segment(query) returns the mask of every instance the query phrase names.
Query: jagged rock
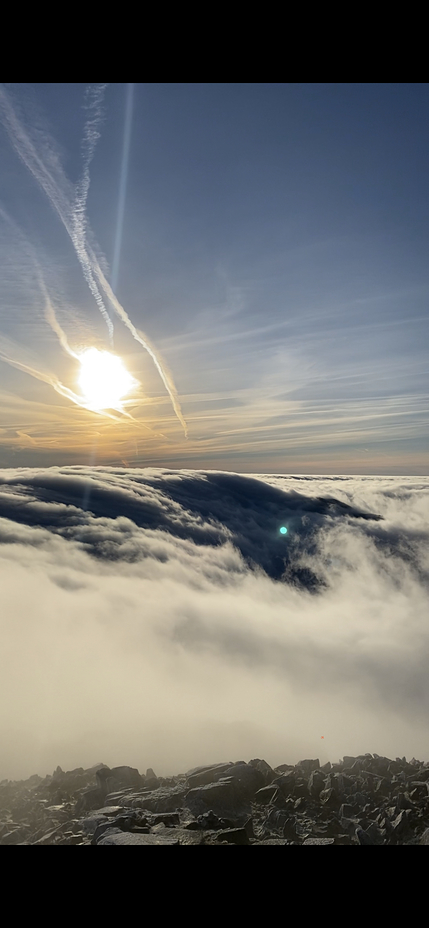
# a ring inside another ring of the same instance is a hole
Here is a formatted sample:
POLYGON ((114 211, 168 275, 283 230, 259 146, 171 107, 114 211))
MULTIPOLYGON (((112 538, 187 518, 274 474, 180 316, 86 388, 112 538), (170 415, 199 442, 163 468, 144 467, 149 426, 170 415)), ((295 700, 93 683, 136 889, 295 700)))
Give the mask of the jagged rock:
POLYGON ((307 837, 303 842, 303 846, 328 845, 335 845, 335 838, 311 837, 307 837))
POLYGON ((262 773, 264 777, 265 783, 267 785, 271 784, 277 775, 273 768, 264 760, 260 759, 254 759, 250 761, 249 760, 249 764, 254 767, 262 773))
POLYGON ((361 791, 357 791, 348 796, 348 801, 352 804, 354 811, 361 809, 363 809, 365 805, 367 800, 365 795, 361 791))
POLYGON ((124 805, 134 808, 139 808, 158 813, 173 812, 183 805, 183 802, 188 791, 185 785, 178 785, 170 788, 162 787, 147 793, 134 794, 124 799, 124 805))
POLYGON ((307 800, 302 796, 295 800, 294 805, 294 810, 298 812, 300 812, 304 811, 307 805, 307 800))
POLYGON ((163 824, 151 828, 146 819, 141 817, 141 813, 135 812, 119 815, 112 819, 104 822, 100 822, 93 835, 91 843, 96 845, 100 837, 110 829, 115 828, 127 833, 140 834, 146 834, 154 832, 156 828, 161 829, 166 829, 163 824))
POLYGON ((261 788, 265 785, 265 781, 263 773, 255 767, 246 763, 242 762, 237 764, 230 766, 227 771, 228 778, 233 778, 238 781, 243 792, 249 797, 255 794, 261 788))
POLYGON ((328 773, 331 771, 331 762, 329 761, 327 762, 319 768, 321 772, 328 773))
POLYGON ((411 786, 410 799, 415 800, 424 799, 428 797, 429 793, 428 785, 429 786, 427 781, 423 782, 417 781, 411 781, 410 788, 411 786))
POLYGON ((279 789, 286 798, 291 796, 297 781, 297 774, 295 768, 292 768, 282 774, 273 781, 272 784, 279 788, 279 789))
POLYGON ((142 777, 136 768, 124 766, 111 768, 98 764, 87 770, 80 768, 65 772, 59 767, 48 777, 34 776, 18 783, 7 781, 0 782, 0 846, 53 845, 146 844, 216 846, 277 844, 298 846, 303 844, 368 845, 429 845, 429 765, 413 760, 368 755, 347 756, 337 763, 317 766, 318 761, 306 760, 296 765, 284 764, 274 769, 261 759, 206 766, 176 777, 158 778, 150 767, 142 777))
POLYGON ((84 811, 96 810, 104 806, 107 792, 106 786, 96 787, 85 791, 81 795, 76 804, 75 809, 76 815, 84 811))
POLYGON ((347 803, 343 803, 340 807, 338 813, 339 818, 350 818, 353 814, 353 808, 351 804, 347 803))
POLYGON ((227 772, 233 765, 229 763, 227 764, 222 764, 197 769, 186 774, 187 782, 189 789, 205 785, 215 782, 227 772))
POLYGON ((127 800, 129 800, 133 797, 140 795, 140 791, 136 791, 131 788, 124 788, 124 789, 109 793, 105 797, 105 805, 108 806, 112 805, 116 805, 127 800))
POLYGON ((361 826, 357 826, 355 831, 356 837, 358 842, 360 846, 374 845, 374 841, 370 834, 364 830, 361 826))
POLYGON ((97 846, 102 845, 140 845, 144 846, 175 845, 179 845, 179 838, 177 834, 164 834, 160 835, 146 834, 137 834, 124 832, 116 828, 111 828, 106 831, 97 842, 97 846))
POLYGON ((94 814, 83 819, 80 824, 82 831, 87 834, 93 834, 100 823, 102 823, 112 819, 118 814, 123 812, 123 808, 119 806, 109 806, 96 811, 94 814))
POLYGON ((346 767, 353 767, 357 760, 358 759, 354 756, 349 756, 345 755, 342 762, 345 768, 346 767))
POLYGON ((257 791, 254 796, 254 801, 262 804, 266 804, 272 801, 274 797, 278 792, 278 788, 274 785, 270 785, 262 788, 257 791))
POLYGON ((318 770, 313 770, 310 774, 308 781, 308 791, 312 797, 316 797, 317 798, 320 794, 324 787, 324 778, 323 774, 318 770))
POLYGON ((127 766, 119 766, 114 768, 102 767, 96 771, 97 780, 101 789, 105 788, 105 794, 121 788, 140 788, 146 785, 143 778, 139 773, 137 769, 127 766))
POLYGON ((188 808, 196 814, 200 814, 211 808, 217 815, 221 816, 232 814, 236 816, 251 812, 248 804, 246 795, 243 791, 238 777, 220 778, 217 782, 192 789, 187 792, 184 802, 188 808))
POLYGON ((283 827, 283 831, 282 829, 283 836, 289 840, 296 840, 297 836, 296 819, 288 816, 284 822, 283 827))
POLYGON ((320 768, 320 764, 319 759, 306 759, 298 762, 296 766, 303 769, 305 773, 310 774, 314 769, 320 768))
MULTIPOLYGON (((144 778, 144 787, 151 790, 159 788, 162 785, 159 779, 154 772, 152 768, 147 768, 145 777, 144 778)), ((136 783, 132 785, 137 785, 136 783)))
POLYGON ((265 838, 267 839, 258 840, 254 842, 255 846, 285 846, 289 843, 291 843, 286 840, 281 838, 265 838))
POLYGON ((162 813, 153 813, 145 815, 146 820, 153 826, 161 824, 167 827, 172 827, 180 824, 180 817, 178 812, 164 812, 162 813))
POLYGON ((395 819, 392 823, 392 827, 394 831, 395 835, 402 837, 410 834, 410 830, 409 815, 408 810, 402 810, 395 819))
POLYGON ((224 842, 241 846, 250 844, 249 838, 245 828, 229 828, 231 829, 221 830, 217 832, 214 839, 216 843, 222 843, 224 842))

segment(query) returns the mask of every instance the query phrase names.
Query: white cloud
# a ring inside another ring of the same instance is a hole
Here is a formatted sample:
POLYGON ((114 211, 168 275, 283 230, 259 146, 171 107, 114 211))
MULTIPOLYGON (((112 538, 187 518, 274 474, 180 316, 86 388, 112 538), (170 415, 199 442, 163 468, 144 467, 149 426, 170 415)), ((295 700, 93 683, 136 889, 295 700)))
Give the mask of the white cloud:
POLYGON ((294 762, 304 755, 329 758, 360 751, 428 757, 427 716, 429 693, 426 670, 429 656, 428 611, 428 483, 414 478, 250 478, 213 472, 63 468, 0 472, 0 565, 2 580, 0 731, 5 747, 1 776, 22 776, 56 766, 126 763, 172 773, 195 764, 265 754, 271 763, 294 762), (290 529, 285 537, 278 535, 282 523, 290 529), (361 517, 373 513, 383 520, 361 517))

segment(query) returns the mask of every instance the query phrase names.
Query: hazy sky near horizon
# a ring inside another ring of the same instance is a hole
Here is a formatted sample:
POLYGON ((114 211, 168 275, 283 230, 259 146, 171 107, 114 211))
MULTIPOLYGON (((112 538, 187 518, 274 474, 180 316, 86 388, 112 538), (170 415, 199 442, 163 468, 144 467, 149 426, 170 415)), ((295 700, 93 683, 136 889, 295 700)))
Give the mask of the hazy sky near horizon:
POLYGON ((1 467, 68 463, 210 468, 240 472, 426 474, 428 466, 428 176, 427 169, 429 84, 152 83, 87 85, 77 82, 0 85, 0 389, 0 463, 1 467), (114 326, 114 348, 138 383, 126 416, 110 419, 75 404, 68 395, 77 391, 78 363, 64 349, 48 317, 48 304, 74 352, 90 345, 109 350, 109 328, 88 282, 97 262, 133 325, 146 334, 171 372, 188 430, 187 438, 154 361, 104 299, 114 326))

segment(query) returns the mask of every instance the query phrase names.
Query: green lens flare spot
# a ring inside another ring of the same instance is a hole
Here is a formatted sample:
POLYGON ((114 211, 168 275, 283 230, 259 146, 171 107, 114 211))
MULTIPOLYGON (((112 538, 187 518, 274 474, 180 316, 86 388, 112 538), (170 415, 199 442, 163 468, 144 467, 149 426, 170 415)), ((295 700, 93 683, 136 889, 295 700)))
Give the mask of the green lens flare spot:
POLYGON ((285 526, 283 526, 280 528, 280 532, 282 535, 286 535, 288 530, 287 529, 285 526))

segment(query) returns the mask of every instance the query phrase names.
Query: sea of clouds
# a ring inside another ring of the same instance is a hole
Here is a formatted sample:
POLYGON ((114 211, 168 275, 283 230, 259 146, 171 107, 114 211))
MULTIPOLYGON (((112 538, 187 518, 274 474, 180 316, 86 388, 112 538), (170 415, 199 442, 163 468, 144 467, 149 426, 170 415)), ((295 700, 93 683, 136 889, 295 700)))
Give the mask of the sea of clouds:
POLYGON ((0 678, 0 777, 19 778, 38 772, 43 775, 59 764, 65 769, 99 763, 153 766, 158 774, 178 773, 197 764, 263 757, 273 764, 318 756, 322 761, 365 751, 428 759, 429 657, 429 480, 420 478, 247 476, 211 471, 74 467, 0 470, 1 673, 0 678))

